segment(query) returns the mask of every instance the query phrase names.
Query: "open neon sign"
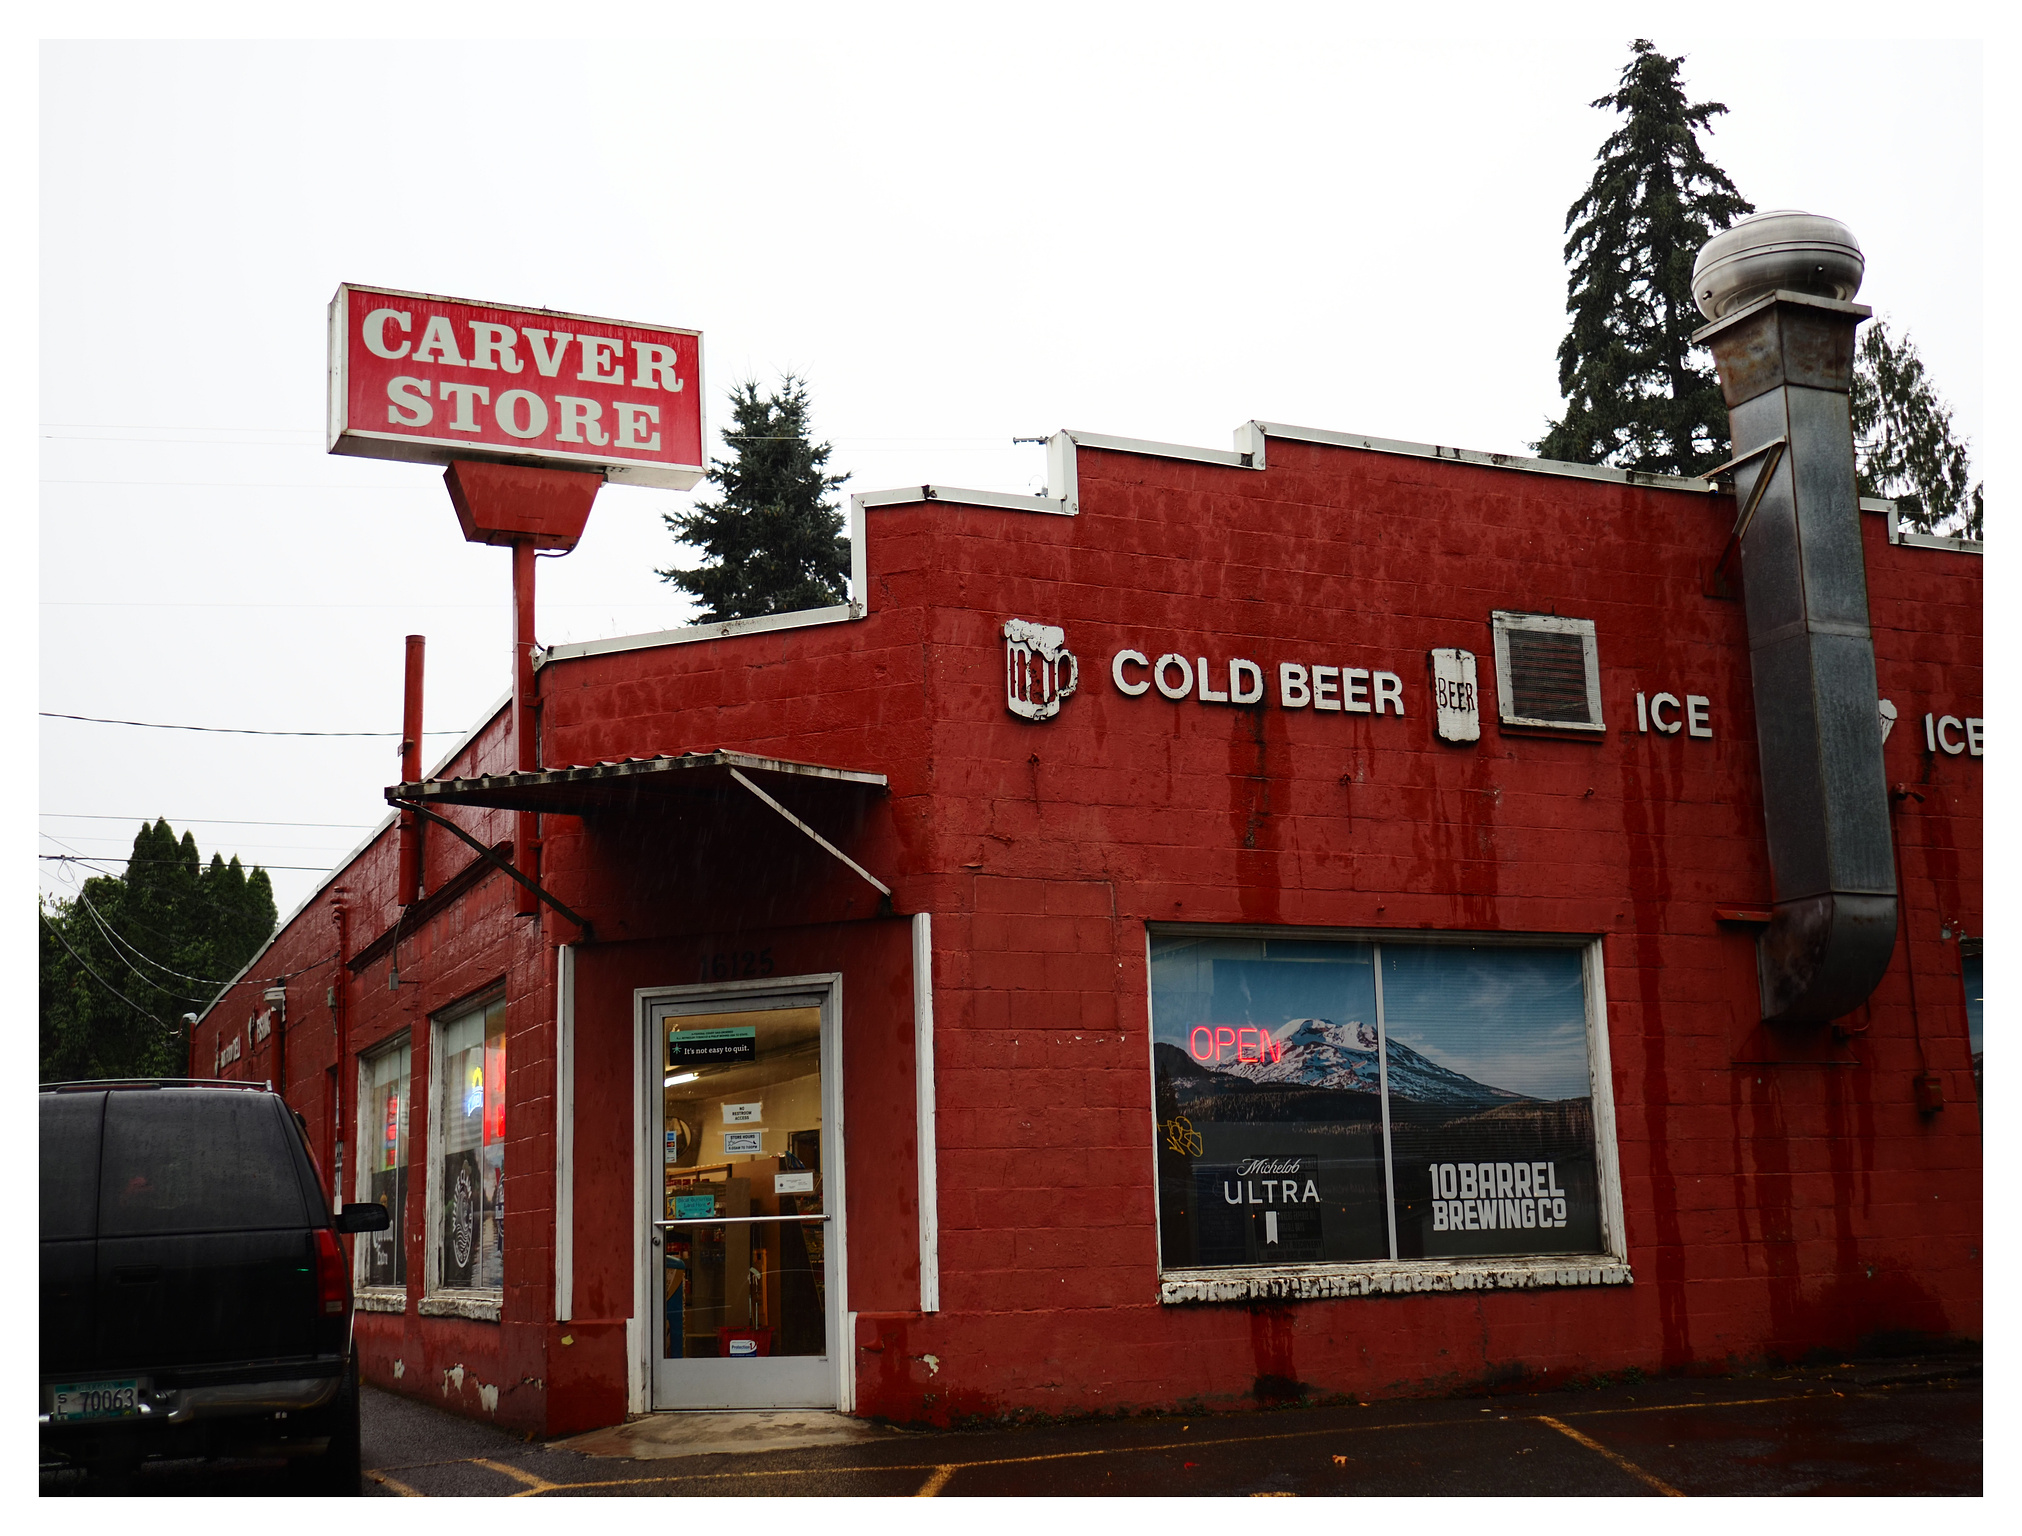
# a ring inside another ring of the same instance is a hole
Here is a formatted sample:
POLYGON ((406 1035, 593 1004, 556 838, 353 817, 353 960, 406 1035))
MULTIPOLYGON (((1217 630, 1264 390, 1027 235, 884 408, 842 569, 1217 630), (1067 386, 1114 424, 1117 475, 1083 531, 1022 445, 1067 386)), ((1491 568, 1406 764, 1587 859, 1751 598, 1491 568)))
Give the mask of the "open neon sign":
POLYGON ((1218 1065, 1226 1059, 1224 1052, 1234 1051, 1234 1061, 1265 1064, 1278 1062, 1283 1056, 1283 1045, 1266 1029, 1255 1026, 1202 1026, 1194 1027, 1189 1036, 1189 1053, 1199 1062, 1218 1065))

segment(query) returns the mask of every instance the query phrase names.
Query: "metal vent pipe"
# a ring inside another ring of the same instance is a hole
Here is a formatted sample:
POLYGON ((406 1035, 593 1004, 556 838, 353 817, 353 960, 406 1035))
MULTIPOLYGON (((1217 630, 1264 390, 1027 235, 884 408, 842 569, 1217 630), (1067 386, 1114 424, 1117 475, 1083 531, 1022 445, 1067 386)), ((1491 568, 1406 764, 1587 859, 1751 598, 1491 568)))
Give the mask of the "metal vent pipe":
POLYGON ((1896 934, 1896 894, 1849 401, 1856 328, 1872 311, 1853 302, 1865 264, 1851 233, 1834 219, 1776 211, 1745 220, 1707 243, 1694 266, 1694 295, 1710 323, 1693 338, 1712 350, 1729 413, 1738 506, 1755 508, 1738 533, 1774 901, 1773 919, 1757 941, 1762 1018, 1768 1023, 1821 1024, 1846 1015, 1868 998, 1889 966, 1896 934))

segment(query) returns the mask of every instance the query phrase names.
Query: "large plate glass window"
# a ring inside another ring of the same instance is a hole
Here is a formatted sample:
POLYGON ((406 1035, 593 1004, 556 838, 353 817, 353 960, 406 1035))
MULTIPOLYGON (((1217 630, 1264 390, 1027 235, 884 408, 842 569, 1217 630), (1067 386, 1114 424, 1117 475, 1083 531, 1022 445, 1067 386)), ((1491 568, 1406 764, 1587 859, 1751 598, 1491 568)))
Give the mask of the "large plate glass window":
POLYGON ((404 1038, 360 1059, 357 1199, 385 1205, 391 1221, 386 1231, 357 1235, 358 1283, 361 1287, 405 1288, 405 1204, 408 1187, 408 1144, 412 1056, 410 1043, 404 1038))
POLYGON ((434 1230, 435 1284, 438 1289, 500 1291, 503 1286, 503 1155, 506 1129, 505 1084, 506 1060, 505 1002, 502 998, 436 1026, 437 1098, 430 1133, 436 1149, 434 1230))
POLYGON ((1398 1259, 1598 1253, 1603 1244, 1584 944, 1417 943, 1204 936, 1165 931, 1150 937, 1161 1259, 1167 1270, 1398 1259))
POLYGON ((1495 610, 1492 615, 1499 716, 1503 724, 1542 729, 1599 733, 1605 730, 1601 703, 1596 632, 1593 620, 1495 610))

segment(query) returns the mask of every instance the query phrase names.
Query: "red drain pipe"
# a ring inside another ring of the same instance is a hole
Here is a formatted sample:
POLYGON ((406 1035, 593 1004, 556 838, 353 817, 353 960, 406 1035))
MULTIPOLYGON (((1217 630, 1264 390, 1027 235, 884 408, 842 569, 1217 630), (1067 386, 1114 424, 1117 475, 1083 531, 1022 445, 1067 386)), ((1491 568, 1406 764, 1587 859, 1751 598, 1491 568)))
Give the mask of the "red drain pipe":
MULTIPOLYGON (((409 634, 406 640, 402 736, 400 746, 402 783, 417 783, 422 775, 423 691, 425 636, 409 634)), ((398 862, 398 904, 405 908, 419 899, 422 874, 422 839, 419 821, 411 809, 403 807, 399 813, 398 862)))

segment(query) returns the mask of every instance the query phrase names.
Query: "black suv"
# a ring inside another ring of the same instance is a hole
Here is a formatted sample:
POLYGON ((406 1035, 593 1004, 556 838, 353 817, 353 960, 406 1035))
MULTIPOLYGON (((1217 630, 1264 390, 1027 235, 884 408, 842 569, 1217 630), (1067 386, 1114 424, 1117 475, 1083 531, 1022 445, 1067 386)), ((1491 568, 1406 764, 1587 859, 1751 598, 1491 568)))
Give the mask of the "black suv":
POLYGON ((119 1486, 147 1457, 287 1457, 290 1477, 304 1491, 357 1494, 359 1481, 358 1366, 353 1346, 350 1265, 339 1233, 385 1230, 389 1216, 381 1205, 348 1205, 334 1218, 300 1126, 281 1098, 260 1085, 165 1079, 60 1084, 43 1088, 40 1099, 40 1435, 44 1461, 61 1458, 119 1486))

